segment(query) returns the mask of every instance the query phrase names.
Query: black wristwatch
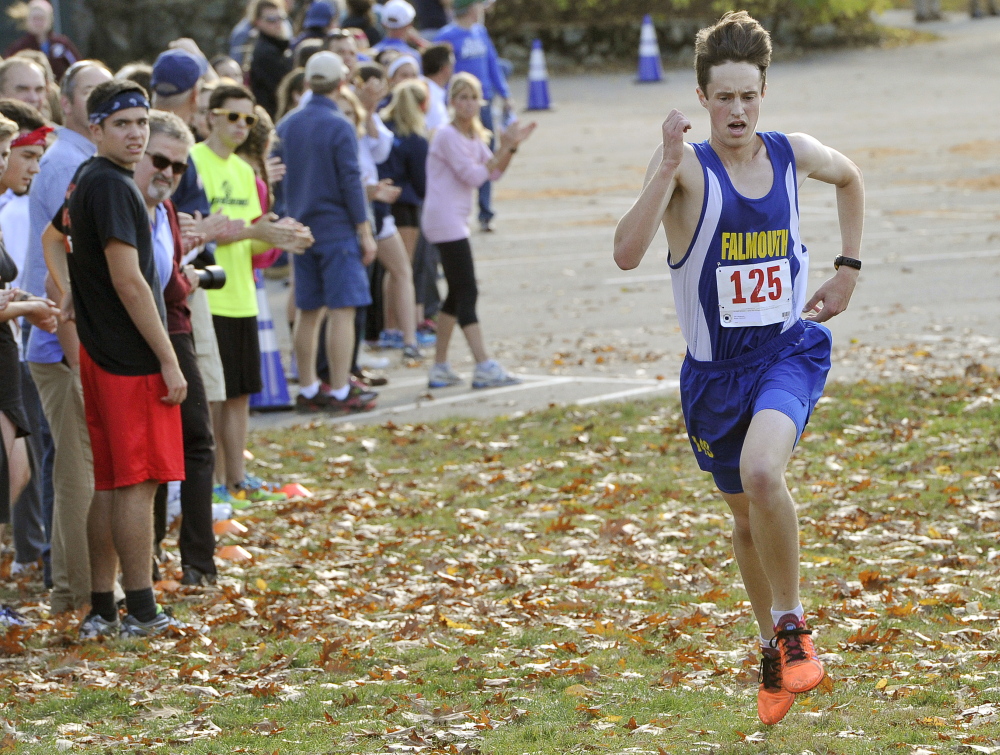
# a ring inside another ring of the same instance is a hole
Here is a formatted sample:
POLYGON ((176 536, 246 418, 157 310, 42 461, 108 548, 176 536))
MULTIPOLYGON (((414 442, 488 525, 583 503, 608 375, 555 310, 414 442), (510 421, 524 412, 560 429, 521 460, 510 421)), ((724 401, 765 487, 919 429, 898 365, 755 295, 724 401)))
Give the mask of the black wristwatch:
POLYGON ((835 270, 839 270, 842 265, 858 270, 860 270, 862 266, 861 260, 841 255, 835 258, 834 265, 835 270))

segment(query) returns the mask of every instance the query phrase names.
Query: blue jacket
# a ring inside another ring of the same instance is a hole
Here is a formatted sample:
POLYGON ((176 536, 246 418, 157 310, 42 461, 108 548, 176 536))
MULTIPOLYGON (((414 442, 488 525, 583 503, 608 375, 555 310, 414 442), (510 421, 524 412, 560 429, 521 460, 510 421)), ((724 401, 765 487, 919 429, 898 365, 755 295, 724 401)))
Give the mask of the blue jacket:
POLYGON ((278 124, 277 131, 280 141, 275 151, 287 167, 286 177, 276 186, 276 212, 292 217, 309 227, 316 240, 313 249, 320 250, 332 243, 356 237, 356 226, 368 220, 366 209, 367 203, 359 166, 357 138, 353 124, 341 115, 335 103, 326 96, 313 96, 304 107, 290 114, 278 124))
MULTIPOLYGON (((379 179, 392 179, 395 185, 403 189, 397 202, 413 205, 422 205, 426 186, 426 167, 429 145, 427 138, 417 134, 411 134, 405 137, 395 136, 389 157, 378 166, 379 179)), ((388 121, 385 125, 395 132, 394 122, 388 121)))
POLYGON ((467 30, 454 22, 442 28, 435 38, 436 43, 447 42, 452 45, 456 57, 455 72, 468 72, 477 77, 483 85, 484 97, 488 102, 497 94, 506 99, 511 98, 506 79, 499 63, 499 56, 484 25, 476 24, 467 30))

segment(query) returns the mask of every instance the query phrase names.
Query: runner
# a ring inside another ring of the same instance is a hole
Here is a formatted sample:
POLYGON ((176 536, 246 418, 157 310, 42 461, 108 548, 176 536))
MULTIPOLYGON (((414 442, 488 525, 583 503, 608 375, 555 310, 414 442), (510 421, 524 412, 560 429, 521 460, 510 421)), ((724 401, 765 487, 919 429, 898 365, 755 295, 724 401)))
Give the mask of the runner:
POLYGON ((688 352, 681 373, 681 399, 690 440, 700 467, 711 474, 734 515, 734 553, 759 626, 762 655, 758 713, 765 725, 779 722, 791 707, 795 695, 817 687, 824 675, 805 622, 799 597, 798 522, 784 478, 787 462, 823 389, 830 362, 831 335, 821 323, 846 309, 857 281, 864 209, 862 173, 849 159, 807 135, 756 131, 771 52, 770 34, 745 12, 731 12, 697 36, 695 55, 699 101, 710 113, 711 138, 700 144, 685 144, 682 137, 692 124, 679 110, 672 110, 662 127, 663 141, 650 162, 643 191, 616 229, 614 258, 623 270, 637 267, 662 222, 669 245, 673 294, 688 352), (836 186, 843 252, 834 262, 836 273, 806 302, 809 258, 799 236, 798 187, 810 177, 836 186))

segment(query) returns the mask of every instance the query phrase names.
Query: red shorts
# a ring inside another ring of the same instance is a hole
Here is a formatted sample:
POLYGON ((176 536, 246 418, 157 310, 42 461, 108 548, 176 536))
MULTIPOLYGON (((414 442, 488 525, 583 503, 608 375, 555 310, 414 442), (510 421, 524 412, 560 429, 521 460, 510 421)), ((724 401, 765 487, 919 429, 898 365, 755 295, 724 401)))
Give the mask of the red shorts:
POLYGON ((80 345, 80 368, 87 424, 93 452, 95 486, 96 490, 112 490, 152 480, 163 482, 185 479, 184 455, 180 407, 165 404, 160 399, 169 393, 161 374, 141 376, 122 376, 109 373, 98 366, 80 345))

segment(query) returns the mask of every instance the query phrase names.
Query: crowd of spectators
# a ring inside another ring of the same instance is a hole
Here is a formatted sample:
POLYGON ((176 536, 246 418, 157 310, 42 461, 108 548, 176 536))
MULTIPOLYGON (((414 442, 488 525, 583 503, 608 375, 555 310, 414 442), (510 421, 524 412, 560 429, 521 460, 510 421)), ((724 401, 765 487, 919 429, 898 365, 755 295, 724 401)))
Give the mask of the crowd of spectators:
MULTIPOLYGON (((54 614, 88 608, 80 625, 80 637, 150 635, 180 623, 154 599, 172 489, 179 499, 178 543, 183 584, 202 585, 216 581, 213 506, 239 508, 284 496, 244 467, 250 396, 262 390, 258 294, 265 268, 287 269, 290 282, 288 311, 299 381, 296 409, 302 413, 370 411, 386 378, 366 368, 364 341, 399 351, 404 364, 426 364, 431 389, 461 382, 448 363, 448 346, 457 323, 476 361, 474 389, 515 384, 519 379, 489 357, 476 312, 477 291, 468 220, 477 189, 479 229, 492 231, 491 181, 499 179, 534 126, 519 123, 510 108, 505 72, 483 23, 488 0, 393 0, 377 5, 370 0, 252 1, 225 49, 211 58, 188 37, 175 40, 150 63, 135 62, 113 72, 100 61, 83 58, 70 40, 53 32, 53 11, 47 0, 30 0, 25 34, 0 61, 0 520, 11 525, 14 576, 39 571, 54 614), (448 285, 443 302, 437 289, 440 268, 448 285)), ((24 621, 13 607, 2 608, 0 625, 24 621)))

